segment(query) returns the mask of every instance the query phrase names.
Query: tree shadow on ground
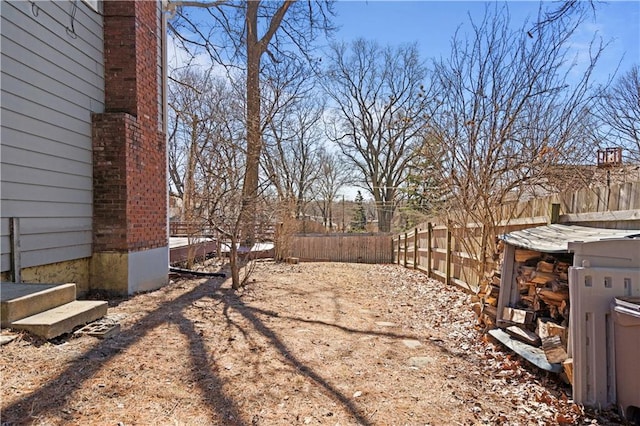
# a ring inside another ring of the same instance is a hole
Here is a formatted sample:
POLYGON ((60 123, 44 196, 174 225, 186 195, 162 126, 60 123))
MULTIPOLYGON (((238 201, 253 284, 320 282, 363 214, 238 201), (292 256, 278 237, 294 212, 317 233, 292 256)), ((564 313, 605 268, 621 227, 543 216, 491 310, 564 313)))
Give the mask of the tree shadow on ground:
POLYGON ((4 425, 29 423, 44 415, 56 412, 70 404, 73 393, 99 371, 108 361, 140 340, 150 331, 167 322, 175 323, 183 334, 189 339, 191 364, 195 367, 191 369, 194 380, 200 387, 204 383, 208 384, 207 389, 203 388, 201 394, 205 396, 205 401, 221 424, 229 424, 244 425, 239 408, 233 398, 223 393, 222 380, 211 369, 206 361, 206 347, 201 337, 191 322, 182 315, 167 316, 165 311, 179 312, 193 304, 196 300, 209 296, 219 290, 223 282, 222 278, 207 281, 173 300, 164 303, 138 321, 129 329, 109 339, 101 340, 97 345, 77 357, 55 378, 34 392, 2 409, 0 416, 4 425), (213 393, 210 388, 218 390, 213 393))
MULTIPOLYGON (((268 327, 260 316, 276 317, 285 320, 331 327, 352 334, 372 335, 400 339, 420 339, 415 336, 387 331, 361 330, 318 320, 298 318, 293 316, 281 316, 276 312, 246 305, 238 294, 229 288, 222 288, 223 279, 212 279, 200 284, 176 298, 162 304, 135 323, 132 327, 109 339, 99 341, 94 347, 73 359, 63 371, 39 389, 2 409, 1 416, 3 424, 20 424, 33 422, 39 417, 56 413, 65 407, 71 405, 74 392, 101 370, 106 363, 141 340, 150 331, 164 324, 174 324, 188 340, 192 379, 200 388, 203 401, 211 410, 213 422, 228 425, 249 425, 251 421, 244 418, 248 414, 242 412, 237 401, 230 395, 224 393, 223 381, 210 364, 207 343, 192 321, 186 317, 184 311, 200 299, 211 298, 221 302, 227 323, 238 329, 246 337, 249 332, 244 326, 233 321, 229 314, 231 310, 236 311, 281 354, 285 362, 318 386, 331 398, 342 406, 361 425, 371 425, 372 421, 353 401, 313 369, 300 360, 274 330, 268 327)), ((448 351, 440 345, 430 342, 434 346, 454 356, 462 356, 448 351)))
MULTIPOLYGON (((348 411, 359 424, 364 425, 372 425, 372 423, 367 417, 353 402, 353 401, 333 386, 319 374, 299 360, 294 354, 272 329, 265 325, 263 321, 255 314, 261 310, 247 306, 236 293, 231 290, 221 290, 218 296, 224 303, 225 307, 232 307, 253 325, 254 329, 264 336, 280 353, 287 362, 304 376, 311 380, 325 390, 325 392, 338 402, 348 411)), ((239 327, 228 315, 228 310, 225 310, 225 315, 229 324, 239 327)))

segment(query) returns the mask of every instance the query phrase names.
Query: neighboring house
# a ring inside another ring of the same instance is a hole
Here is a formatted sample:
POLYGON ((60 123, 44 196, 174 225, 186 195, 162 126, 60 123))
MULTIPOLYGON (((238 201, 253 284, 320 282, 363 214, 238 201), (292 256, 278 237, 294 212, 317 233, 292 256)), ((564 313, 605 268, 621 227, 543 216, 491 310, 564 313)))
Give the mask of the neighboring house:
POLYGON ((165 25, 161 1, 74 1, 1 1, 1 44, 0 235, 2 279, 29 282, 76 282, 80 293, 97 290, 126 294, 158 288, 168 281, 167 200, 163 45, 165 25))

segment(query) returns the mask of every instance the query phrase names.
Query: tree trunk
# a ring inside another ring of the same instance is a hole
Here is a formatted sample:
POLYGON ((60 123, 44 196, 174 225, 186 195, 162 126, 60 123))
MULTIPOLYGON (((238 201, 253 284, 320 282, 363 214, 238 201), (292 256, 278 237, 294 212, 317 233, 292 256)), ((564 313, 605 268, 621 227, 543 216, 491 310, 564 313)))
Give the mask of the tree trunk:
POLYGON ((237 241, 236 237, 232 237, 231 240, 229 259, 230 270, 232 278, 232 289, 236 290, 240 288, 241 284, 239 276, 239 272, 240 266, 238 260, 238 250, 237 241))
POLYGON ((192 118, 192 130, 187 162, 187 169, 185 174, 183 194, 183 220, 189 222, 193 219, 194 213, 193 198, 195 194, 195 184, 194 180, 197 158, 197 134, 198 118, 196 114, 192 118))
POLYGON ((393 216, 393 210, 394 210, 392 206, 379 204, 379 207, 377 208, 378 220, 378 232, 390 232, 391 228, 391 223, 393 216))
POLYGON ((250 0, 247 4, 246 22, 247 28, 247 77, 246 96, 247 144, 246 167, 243 184, 242 203, 242 225, 241 240, 242 244, 251 247, 255 241, 255 232, 256 222, 259 163, 262 144, 260 125, 260 89, 259 74, 262 49, 257 38, 257 18, 259 2, 250 0))

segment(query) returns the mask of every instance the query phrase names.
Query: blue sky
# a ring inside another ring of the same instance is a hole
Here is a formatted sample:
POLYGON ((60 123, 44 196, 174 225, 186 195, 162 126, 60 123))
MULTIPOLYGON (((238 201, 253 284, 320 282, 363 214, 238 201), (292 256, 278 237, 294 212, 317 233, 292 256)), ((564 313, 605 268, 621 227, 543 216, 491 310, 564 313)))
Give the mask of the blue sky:
MULTIPOLYGON (((469 22, 468 13, 476 20, 480 20, 484 14, 486 2, 479 1, 349 1, 341 0, 336 3, 336 13, 335 24, 342 28, 335 34, 335 39, 348 41, 360 37, 377 40, 383 45, 390 44, 395 45, 407 42, 418 42, 423 59, 449 57, 451 39, 459 26, 469 22)), ((640 64, 640 1, 635 1, 624 1, 596 2, 596 14, 590 14, 577 33, 574 42, 577 55, 585 47, 596 33, 606 42, 611 41, 604 54, 596 75, 599 80, 605 80, 608 75, 613 72, 621 59, 620 72, 628 70, 634 64, 640 64)), ((536 18, 540 2, 528 1, 509 1, 508 5, 511 16, 511 24, 519 28, 528 17, 530 22, 536 18)), ((544 2, 549 6, 554 6, 556 2, 544 2)))

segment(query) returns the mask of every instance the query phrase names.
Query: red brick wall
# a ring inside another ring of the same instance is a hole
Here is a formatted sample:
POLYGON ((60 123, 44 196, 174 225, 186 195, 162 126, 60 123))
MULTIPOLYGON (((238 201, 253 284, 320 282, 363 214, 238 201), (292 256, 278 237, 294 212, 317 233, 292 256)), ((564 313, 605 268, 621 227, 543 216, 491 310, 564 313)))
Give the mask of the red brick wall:
MULTIPOLYGON (((105 112, 126 112, 135 116, 138 115, 138 105, 137 100, 138 92, 136 83, 138 70, 135 61, 138 48, 138 38, 136 28, 136 1, 103 1, 104 25, 105 85, 105 112)), ((155 1, 148 4, 155 5, 155 1)))
POLYGON ((160 28, 158 24, 157 3, 150 1, 105 1, 104 6, 105 72, 105 113, 93 115, 94 201, 94 251, 134 251, 167 246, 166 165, 166 150, 165 137, 158 119, 158 94, 161 89, 157 80, 158 48, 160 28))

